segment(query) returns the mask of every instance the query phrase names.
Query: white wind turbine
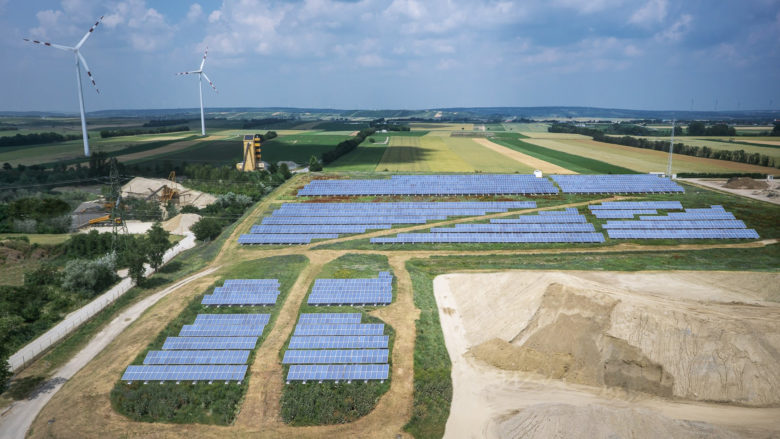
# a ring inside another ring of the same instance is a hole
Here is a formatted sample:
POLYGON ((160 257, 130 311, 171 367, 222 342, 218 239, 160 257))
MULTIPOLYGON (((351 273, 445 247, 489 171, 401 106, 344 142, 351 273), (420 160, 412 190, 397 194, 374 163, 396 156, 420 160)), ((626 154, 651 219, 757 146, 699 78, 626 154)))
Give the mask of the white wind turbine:
POLYGON ((74 53, 77 78, 77 87, 79 100, 81 121, 84 149, 85 156, 90 156, 90 154, 86 124, 80 65, 82 64, 98 94, 100 89, 97 89, 96 83, 85 59, 81 54, 79 50, 83 45, 102 20, 103 15, 97 21, 74 47, 64 46, 36 40, 24 39, 26 41, 51 47, 61 50, 72 52, 74 53))
POLYGON ((216 93, 218 92, 212 81, 208 77, 203 70, 207 55, 208 51, 208 46, 204 53, 201 64, 198 70, 194 71, 189 71, 185 72, 177 73, 177 75, 197 74, 199 79, 200 112, 201 116, 202 135, 205 136, 206 135, 205 128, 204 109, 203 105, 202 86, 202 78, 205 78, 216 93))

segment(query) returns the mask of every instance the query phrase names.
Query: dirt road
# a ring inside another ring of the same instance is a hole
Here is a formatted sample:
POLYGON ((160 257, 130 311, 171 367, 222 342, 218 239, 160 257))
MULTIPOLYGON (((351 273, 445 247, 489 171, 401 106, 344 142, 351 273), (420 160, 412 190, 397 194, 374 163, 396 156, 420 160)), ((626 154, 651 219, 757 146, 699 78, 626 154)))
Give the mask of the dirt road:
POLYGON ((487 139, 481 138, 475 138, 474 141, 479 144, 491 150, 499 153, 511 159, 536 169, 540 170, 545 174, 576 174, 576 172, 570 170, 540 159, 534 157, 497 144, 487 139))

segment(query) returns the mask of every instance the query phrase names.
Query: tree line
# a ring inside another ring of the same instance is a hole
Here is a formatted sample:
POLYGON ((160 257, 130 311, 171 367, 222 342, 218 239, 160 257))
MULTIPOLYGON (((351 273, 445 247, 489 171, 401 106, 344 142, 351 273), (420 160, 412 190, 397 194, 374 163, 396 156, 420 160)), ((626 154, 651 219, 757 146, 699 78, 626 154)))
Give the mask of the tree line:
POLYGON ((354 137, 341 142, 333 149, 322 154, 322 159, 325 164, 330 163, 342 156, 352 151, 369 136, 376 132, 376 128, 365 128, 358 132, 358 134, 354 137))
POLYGON ((188 123, 192 119, 154 119, 147 122, 142 125, 144 127, 158 127, 174 125, 183 125, 188 123))
POLYGON ((11 136, 0 137, 0 147, 21 146, 54 143, 82 139, 82 135, 64 135, 53 132, 47 132, 45 133, 18 134, 11 136))
MULTIPOLYGON (((748 153, 743 150, 718 150, 705 146, 694 146, 676 142, 673 146, 673 152, 678 154, 744 163, 762 166, 780 168, 780 164, 773 157, 758 153, 748 153)), ((555 123, 548 128, 548 132, 561 133, 572 133, 590 136, 595 141, 632 147, 662 151, 669 151, 669 142, 662 140, 652 140, 627 136, 618 137, 606 135, 603 131, 594 128, 580 127, 570 124, 555 123)))
POLYGON ((180 125, 182 126, 167 127, 163 127, 155 129, 128 129, 106 130, 102 130, 100 133, 101 138, 105 138, 126 136, 146 134, 158 134, 188 131, 191 129, 186 125, 180 125))

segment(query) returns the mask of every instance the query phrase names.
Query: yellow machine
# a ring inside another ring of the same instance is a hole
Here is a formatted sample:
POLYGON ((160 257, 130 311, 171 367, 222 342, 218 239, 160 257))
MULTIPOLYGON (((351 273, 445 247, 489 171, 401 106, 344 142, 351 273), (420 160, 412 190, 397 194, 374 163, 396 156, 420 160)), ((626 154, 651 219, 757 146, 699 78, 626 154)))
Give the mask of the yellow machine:
MULTIPOLYGON (((110 218, 110 215, 111 214, 89 220, 88 223, 90 225, 106 225, 110 224, 111 220, 110 218)), ((121 224, 122 220, 121 218, 115 218, 114 220, 117 224, 121 224)))
POLYGON ((236 164, 236 169, 243 171, 251 171, 264 169, 264 166, 261 160, 261 143, 262 137, 258 134, 253 135, 245 135, 243 142, 243 161, 236 164))
MULTIPOLYGON (((178 198, 179 194, 175 187, 168 187, 167 185, 162 187, 162 193, 160 196, 160 201, 165 203, 169 202, 175 198, 178 198)), ((171 171, 169 175, 168 180, 175 184, 175 171, 171 171)))

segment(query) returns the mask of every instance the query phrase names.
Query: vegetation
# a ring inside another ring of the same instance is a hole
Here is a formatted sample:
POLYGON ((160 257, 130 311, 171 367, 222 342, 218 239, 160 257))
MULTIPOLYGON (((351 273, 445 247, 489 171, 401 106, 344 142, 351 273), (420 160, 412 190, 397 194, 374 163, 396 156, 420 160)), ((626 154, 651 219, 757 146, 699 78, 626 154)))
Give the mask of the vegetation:
POLYGON ((116 268, 116 254, 108 254, 94 260, 75 259, 68 261, 62 274, 62 287, 64 290, 80 294, 87 298, 92 298, 116 282, 118 278, 115 272, 116 268))
POLYGON ((66 233, 70 228, 71 223, 70 214, 71 206, 61 199, 50 196, 30 197, 19 198, 8 203, 0 203, 0 232, 41 233, 66 233))
POLYGON ((364 128, 355 137, 341 142, 332 150, 327 152, 322 155, 322 159, 325 164, 331 163, 340 157, 352 151, 357 148, 359 144, 363 142, 366 138, 372 134, 377 130, 374 128, 364 128))
POLYGON ((317 172, 322 171, 323 167, 322 168, 322 163, 318 160, 316 156, 312 155, 310 159, 308 167, 310 172, 317 172))
MULTIPOLYGON (((281 400, 282 420, 295 426, 336 424, 351 422, 369 413, 376 405, 379 399, 391 387, 388 379, 383 384, 377 381, 345 383, 338 383, 329 382, 313 384, 305 384, 298 382, 292 382, 284 385, 281 400)), ((319 278, 347 278, 376 277, 379 271, 391 271, 386 257, 382 255, 369 255, 347 254, 326 264, 317 276, 319 278)), ((383 323, 366 313, 375 307, 317 307, 306 305, 305 300, 298 312, 303 313, 326 312, 362 312, 362 323, 383 323)), ((389 347, 392 353, 394 338, 394 330, 386 324, 385 329, 390 338, 389 347)), ((283 375, 285 378, 290 366, 284 366, 283 375)), ((280 355, 286 350, 288 340, 280 355)))
POLYGON ((236 194, 230 192, 218 197, 216 202, 200 210, 200 214, 205 215, 196 223, 191 228, 197 239, 203 241, 213 240, 218 236, 222 228, 234 221, 243 214, 244 210, 254 203, 252 198, 246 195, 236 194))
POLYGON ((178 132, 188 131, 191 129, 186 125, 180 125, 182 126, 164 127, 153 129, 126 129, 106 130, 102 130, 100 133, 101 138, 105 138, 137 135, 146 134, 158 134, 178 132))
MULTIPOLYGON (((240 408, 239 404, 248 386, 247 382, 252 376, 248 374, 246 379, 240 384, 233 383, 226 385, 222 382, 211 384, 200 382, 196 384, 177 384, 173 382, 151 385, 140 383, 127 384, 118 380, 111 394, 111 403, 115 410, 136 421, 151 422, 195 423, 225 425, 232 423, 240 408)), ((271 312, 271 319, 257 345, 259 347, 273 326, 276 317, 300 271, 308 262, 304 256, 292 255, 268 258, 235 265, 222 278, 246 278, 250 277, 279 279, 281 293, 276 305, 270 309, 262 307, 241 307, 207 308, 200 304, 204 293, 198 294, 192 298, 184 310, 163 329, 144 351, 138 355, 132 364, 141 364, 149 350, 160 349, 168 336, 177 336, 183 324, 191 324, 198 313, 244 313, 271 312)), ((254 351, 248 361, 250 365, 254 358, 254 351)))
POLYGON ((192 119, 154 119, 147 122, 142 125, 144 127, 158 127, 174 125, 183 125, 189 123, 192 119))
POLYGON ((12 136, 4 136, 0 137, 0 147, 19 146, 54 143, 82 139, 82 135, 64 135, 53 132, 46 133, 18 134, 12 136))
POLYGON ((691 121, 687 128, 687 134, 690 136, 736 136, 736 129, 724 123, 718 123, 707 127, 703 121, 691 121))
MULTIPOLYGON (((780 167, 780 163, 770 156, 758 153, 747 153, 743 150, 719 150, 704 146, 693 146, 675 142, 673 146, 673 153, 698 157, 716 159, 769 167, 780 167)), ((639 148, 661 151, 669 151, 669 142, 661 140, 656 141, 628 136, 616 137, 606 135, 604 131, 593 128, 581 127, 571 124, 554 123, 548 128, 549 132, 564 133, 573 133, 591 136, 595 141, 639 148)), ((706 129, 708 134, 702 135, 723 135, 721 134, 710 134, 722 130, 718 125, 706 129)), ((699 121, 692 124, 704 124, 699 121)), ((695 128, 694 132, 698 132, 698 128, 695 128)), ((689 135, 691 134, 689 125, 689 135)))

